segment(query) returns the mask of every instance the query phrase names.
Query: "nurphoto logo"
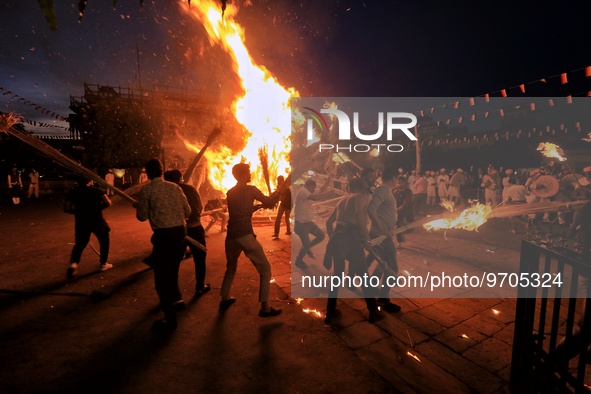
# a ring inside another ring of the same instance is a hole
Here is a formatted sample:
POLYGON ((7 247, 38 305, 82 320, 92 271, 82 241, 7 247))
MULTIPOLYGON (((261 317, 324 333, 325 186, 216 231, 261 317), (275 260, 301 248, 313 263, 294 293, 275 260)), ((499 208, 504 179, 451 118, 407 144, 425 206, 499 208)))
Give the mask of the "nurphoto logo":
POLYGON ((385 150, 392 153, 401 152, 403 148, 402 144, 390 143, 376 143, 385 136, 387 141, 391 143, 395 132, 400 131, 411 141, 417 141, 416 137, 410 130, 417 125, 417 116, 407 112, 377 112, 377 131, 361 132, 359 112, 353 112, 353 125, 348 114, 341 110, 329 108, 322 108, 319 112, 309 107, 303 107, 303 114, 308 116, 306 126, 307 138, 309 142, 315 140, 315 126, 322 133, 327 133, 330 129, 323 114, 332 115, 331 119, 336 119, 338 132, 338 144, 321 143, 317 146, 320 152, 333 150, 337 152, 343 151, 364 153, 373 150, 385 150), (369 142, 374 140, 374 143, 351 143, 351 139, 369 142))

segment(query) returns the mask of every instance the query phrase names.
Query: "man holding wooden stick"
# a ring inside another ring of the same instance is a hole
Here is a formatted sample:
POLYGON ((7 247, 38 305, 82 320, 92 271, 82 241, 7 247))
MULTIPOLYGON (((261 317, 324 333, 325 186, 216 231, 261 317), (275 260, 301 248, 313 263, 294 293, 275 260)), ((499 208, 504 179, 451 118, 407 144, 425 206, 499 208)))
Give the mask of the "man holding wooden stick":
POLYGON ((67 271, 67 277, 72 278, 76 275, 81 256, 83 251, 88 244, 92 233, 97 237, 100 247, 100 262, 99 271, 103 272, 113 267, 113 265, 107 262, 108 258, 110 243, 110 239, 109 235, 110 229, 101 212, 111 205, 111 201, 101 189, 92 186, 92 180, 83 177, 79 182, 77 187, 69 191, 65 197, 64 212, 75 215, 75 243, 71 253, 70 264, 67 271))
POLYGON ((190 215, 191 209, 183 191, 178 185, 162 180, 163 166, 159 159, 152 159, 146 163, 145 167, 150 183, 142 188, 136 207, 136 215, 139 221, 149 221, 154 233, 151 239, 153 246, 151 260, 154 273, 155 288, 160 300, 161 307, 164 313, 164 318, 153 323, 156 330, 174 330, 177 326, 175 303, 181 299, 180 291, 178 285, 178 275, 179 267, 186 249, 185 239, 186 235, 185 219, 190 215))
POLYGON ((232 173, 237 181, 237 185, 228 191, 227 198, 229 213, 228 231, 225 243, 225 248, 227 263, 221 290, 220 310, 224 310, 231 306, 237 299, 230 297, 230 291, 237 267, 238 259, 242 251, 249 258, 260 275, 259 294, 259 301, 262 305, 258 315, 263 318, 276 316, 281 313, 281 309, 275 309, 269 306, 271 270, 270 264, 261 245, 257 240, 252 225, 252 213, 262 207, 273 207, 279 199, 279 191, 274 192, 270 196, 266 196, 256 187, 248 184, 251 180, 250 165, 243 163, 233 166, 232 173), (254 205, 255 200, 259 201, 263 205, 254 205))

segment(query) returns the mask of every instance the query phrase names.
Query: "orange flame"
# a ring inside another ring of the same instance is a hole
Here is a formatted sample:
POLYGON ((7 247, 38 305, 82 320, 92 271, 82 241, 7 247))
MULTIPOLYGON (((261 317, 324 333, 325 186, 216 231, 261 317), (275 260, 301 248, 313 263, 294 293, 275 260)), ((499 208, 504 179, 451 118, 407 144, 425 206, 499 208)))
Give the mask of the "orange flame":
POLYGON ((229 171, 234 164, 245 162, 251 165, 253 184, 262 190, 267 190, 258 157, 258 149, 266 143, 269 148, 269 178, 275 180, 278 175, 289 171, 289 161, 291 120, 290 97, 299 95, 295 88, 284 88, 264 66, 255 64, 245 45, 243 28, 234 20, 239 8, 233 4, 228 4, 223 19, 220 3, 216 0, 202 0, 190 6, 183 0, 181 6, 185 12, 203 24, 212 45, 219 45, 231 56, 233 69, 239 77, 243 91, 234 100, 232 108, 238 122, 243 125, 250 134, 246 136, 244 149, 238 154, 224 147, 208 150, 205 156, 208 160, 210 167, 209 178, 216 188, 226 191, 235 183, 229 171))
POLYGON ((449 229, 453 228, 457 229, 461 229, 469 231, 477 231, 478 227, 485 223, 492 210, 491 206, 478 203, 476 205, 461 211, 457 217, 451 218, 436 219, 423 225, 424 228, 429 231, 432 230, 449 229))
POLYGON ((322 316, 321 312, 320 312, 315 309, 312 309, 307 308, 303 309, 303 312, 314 315, 320 318, 322 316))
POLYGON ((551 143, 546 143, 548 142, 544 143, 540 143, 538 146, 537 150, 542 152, 541 153, 546 157, 555 158, 559 160, 560 161, 565 161, 566 159, 562 150, 558 145, 551 143))
POLYGON ((412 353, 409 351, 407 351, 407 355, 411 357, 416 360, 416 361, 421 362, 420 358, 416 355, 412 353))
POLYGON ((453 201, 442 198, 440 205, 441 206, 445 209, 450 212, 453 212, 455 209, 453 201))

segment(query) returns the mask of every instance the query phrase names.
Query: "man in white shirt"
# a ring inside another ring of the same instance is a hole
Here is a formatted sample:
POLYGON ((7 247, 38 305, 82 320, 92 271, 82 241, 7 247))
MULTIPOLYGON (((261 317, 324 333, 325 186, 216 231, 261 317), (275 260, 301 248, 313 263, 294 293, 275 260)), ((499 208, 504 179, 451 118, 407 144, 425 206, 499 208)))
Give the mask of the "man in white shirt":
MULTIPOLYGON (((109 169, 107 174, 105 176, 105 180, 108 185, 113 186, 114 186, 115 178, 114 173, 112 169, 109 169)), ((113 189, 108 187, 106 192, 107 194, 107 196, 112 196, 115 194, 114 193, 113 189)))
POLYGON ((39 196, 39 173, 35 169, 31 169, 29 176, 30 182, 29 187, 28 198, 30 198, 33 194, 37 199, 39 196))
POLYGON ((294 232, 301 238, 302 247, 296 259, 295 265, 300 268, 308 268, 307 264, 303 261, 303 257, 307 255, 312 258, 316 256, 311 252, 311 248, 324 240, 325 236, 321 229, 313 222, 314 213, 312 203, 323 198, 322 194, 313 194, 316 188, 316 182, 310 179, 305 182, 304 186, 298 193, 296 197, 294 209, 295 213, 295 221, 294 232), (314 240, 310 240, 309 234, 314 236, 314 240))

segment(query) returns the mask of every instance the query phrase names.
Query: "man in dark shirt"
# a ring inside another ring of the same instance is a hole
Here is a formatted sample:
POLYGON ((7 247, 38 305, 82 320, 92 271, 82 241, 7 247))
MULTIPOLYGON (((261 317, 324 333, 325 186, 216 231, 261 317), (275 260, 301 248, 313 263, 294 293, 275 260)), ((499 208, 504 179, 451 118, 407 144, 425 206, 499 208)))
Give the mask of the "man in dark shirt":
MULTIPOLYGON (((191 213, 187 220, 187 235, 191 238, 205 246, 206 245, 205 236, 205 232, 200 220, 200 216, 203 209, 201 199, 198 192, 194 186, 183 182, 183 174, 177 169, 165 172, 164 180, 175 183, 181 187, 187 199, 191 209, 191 213)), ((205 284, 206 268, 206 252, 191 243, 187 243, 192 253, 195 267, 196 291, 195 295, 198 297, 210 291, 210 284, 205 284)))
POLYGON ((76 275, 81 256, 83 251, 89 242, 91 233, 94 233, 99 242, 100 248, 100 262, 99 271, 103 272, 113 267, 108 261, 110 241, 109 233, 110 229, 102 214, 103 210, 111 205, 111 201, 102 190, 92 186, 92 180, 86 179, 82 179, 75 188, 71 190, 66 194, 64 206, 64 212, 75 215, 75 244, 72 250, 69 266, 67 272, 67 276, 72 278, 76 275))
POLYGON ((222 299, 220 303, 220 309, 226 309, 235 302, 235 298, 229 296, 233 280, 236 272, 238 259, 242 251, 249 258, 257 270, 260 276, 259 301, 261 302, 260 317, 268 317, 275 316, 281 313, 281 309, 271 308, 268 303, 270 290, 271 268, 261 245, 256 239, 252 225, 252 213, 262 207, 272 208, 280 198, 277 191, 267 197, 256 187, 248 184, 251 180, 250 166, 242 163, 234 166, 231 172, 237 181, 236 185, 227 192, 227 199, 229 214, 228 229, 225 244, 225 248, 227 263, 221 290, 222 299), (253 206, 255 200, 263 204, 253 206))

